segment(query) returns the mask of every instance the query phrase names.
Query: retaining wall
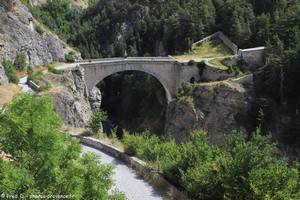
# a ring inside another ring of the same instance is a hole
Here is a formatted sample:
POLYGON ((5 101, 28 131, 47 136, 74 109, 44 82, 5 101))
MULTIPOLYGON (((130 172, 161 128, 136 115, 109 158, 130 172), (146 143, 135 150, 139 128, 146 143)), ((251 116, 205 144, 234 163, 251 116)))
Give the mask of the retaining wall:
POLYGON ((200 78, 201 83, 202 82, 208 82, 219 81, 224 80, 229 78, 234 77, 234 74, 230 74, 225 70, 219 69, 215 67, 207 61, 205 61, 205 63, 206 67, 204 68, 200 78))
POLYGON ((189 199, 184 191, 182 191, 177 188, 167 181, 162 174, 147 167, 145 162, 135 157, 131 157, 126 154, 125 153, 125 152, 117 148, 107 144, 102 143, 101 141, 91 137, 73 136, 79 139, 82 144, 90 146, 96 149, 104 151, 124 162, 125 164, 134 169, 148 182, 157 189, 162 192, 164 196, 168 199, 181 200, 187 200, 189 199))
POLYGON ((255 47, 257 48, 244 49, 240 49, 238 53, 238 54, 248 65, 252 67, 261 66, 264 64, 265 52, 266 47, 255 47))

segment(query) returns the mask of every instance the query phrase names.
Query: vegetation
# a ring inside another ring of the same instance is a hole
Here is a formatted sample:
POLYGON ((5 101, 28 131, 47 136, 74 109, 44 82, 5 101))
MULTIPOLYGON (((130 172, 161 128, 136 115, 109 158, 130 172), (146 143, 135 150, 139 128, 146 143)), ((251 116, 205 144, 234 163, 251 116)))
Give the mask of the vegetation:
POLYGON ((223 63, 222 60, 224 59, 220 59, 216 58, 209 61, 209 63, 213 65, 217 68, 225 70, 229 69, 228 68, 228 66, 223 63))
POLYGON ((101 110, 99 111, 93 112, 92 116, 87 125, 87 128, 91 130, 92 132, 96 134, 96 133, 100 133, 99 132, 102 127, 102 122, 104 122, 107 118, 107 113, 101 110))
POLYGON ((44 31, 41 25, 37 24, 35 26, 36 33, 37 32, 42 35, 44 32, 44 31))
POLYGON ((119 1, 114 0, 104 1, 94 1, 90 3, 90 7, 85 10, 75 6, 69 6, 69 0, 54 0, 38 7, 31 8, 34 15, 42 22, 57 33, 70 44, 79 48, 85 58, 93 58, 102 56, 106 57, 123 55, 126 48, 128 55, 154 55, 158 44, 162 43, 168 53, 172 55, 188 51, 192 42, 196 41, 211 33, 221 30, 242 48, 247 47, 265 45, 274 35, 278 35, 282 40, 289 40, 295 37, 299 23, 297 14, 299 7, 299 2, 292 0, 287 3, 283 0, 277 1, 272 3, 268 0, 259 1, 241 0, 234 1, 216 0, 200 1, 196 0, 190 1, 183 1, 171 0, 167 2, 161 1, 156 2, 131 0, 119 1), (126 34, 124 33, 121 38, 117 38, 118 33, 123 33, 124 23, 126 24, 126 34), (280 34, 283 27, 287 29, 280 34), (290 30, 292 34, 288 35, 287 34, 290 30))
POLYGON ((65 60, 69 63, 74 63, 75 61, 75 59, 74 52, 70 52, 67 54, 65 54, 65 60))
POLYGON ((118 125, 119 129, 125 129, 131 132, 141 132, 145 130, 149 130, 153 133, 162 134, 164 130, 163 122, 165 118, 166 106, 166 93, 160 82, 154 77, 143 72, 134 71, 132 72, 124 72, 115 74, 106 78, 98 85, 101 91, 102 99, 101 105, 103 109, 109 113, 109 120, 118 125))
MULTIPOLYGON (((299 68, 300 58, 300 2, 296 0, 279 0, 275 1, 265 0, 256 1, 250 0, 197 0, 183 1, 173 0, 163 1, 111 0, 103 1, 91 0, 88 8, 84 9, 74 6, 70 6, 68 0, 52 0, 38 7, 30 8, 37 19, 54 31, 69 44, 78 48, 82 54, 83 58, 92 58, 122 56, 127 52, 128 56, 159 55, 158 48, 171 55, 179 55, 189 51, 192 43, 216 31, 222 31, 241 48, 260 46, 268 46, 266 65, 258 70, 254 77, 257 96, 268 100, 269 104, 276 105, 272 109, 281 111, 283 115, 299 118, 300 100, 300 93, 298 85, 300 84, 300 72, 299 68)), ((195 51, 182 56, 186 61, 193 60, 198 61, 194 56, 207 57, 227 54, 227 50, 217 44, 206 43, 195 51)), ((300 130, 300 125, 292 119, 288 127, 297 126, 288 132, 290 136, 289 141, 293 140, 292 135, 298 135, 296 130, 300 130)), ((268 132, 269 124, 263 124, 262 128, 268 132)), ((272 118, 272 114, 264 117, 272 118)), ((264 122, 274 121, 265 119, 264 122)))
POLYGON ((227 71, 229 74, 233 74, 237 76, 237 75, 241 75, 242 73, 240 69, 236 66, 229 65, 227 69, 227 71))
POLYGON ((25 70, 27 69, 27 65, 26 56, 25 54, 21 53, 18 52, 16 55, 16 57, 14 61, 14 65, 15 69, 21 71, 21 70, 25 70))
POLYGON ((231 50, 226 47, 223 43, 219 41, 214 40, 212 41, 206 42, 200 45, 199 45, 193 50, 188 53, 186 53, 182 55, 176 56, 176 60, 177 59, 180 61, 182 61, 194 59, 198 59, 198 60, 202 58, 223 57, 232 56, 233 54, 231 50))
POLYGON ((184 84, 183 84, 181 88, 180 87, 177 94, 177 98, 181 98, 189 96, 191 96, 194 88, 192 84, 188 83, 184 84))
POLYGON ((175 183, 180 185, 185 188, 193 199, 296 199, 300 198, 300 184, 299 166, 295 164, 289 165, 286 160, 275 156, 276 149, 274 144, 269 136, 262 136, 259 131, 252 135, 250 139, 246 139, 241 133, 232 134, 223 148, 213 146, 208 143, 206 133, 199 131, 194 133, 192 141, 181 144, 177 144, 172 140, 163 141, 156 136, 150 136, 149 134, 139 135, 132 135, 126 134, 123 140, 125 149, 127 153, 145 160, 153 167, 163 172, 166 177, 175 183))
POLYGON ((40 70, 34 70, 36 71, 32 71, 28 76, 28 80, 30 80, 36 82, 40 81, 41 80, 43 76, 43 72, 40 70))
POLYGON ((54 74, 61 74, 61 71, 60 71, 50 64, 48 64, 47 67, 48 71, 54 74))
POLYGON ((4 68, 6 76, 7 76, 9 81, 16 84, 19 82, 19 78, 17 76, 16 71, 14 65, 12 61, 8 60, 7 61, 6 59, 2 61, 2 64, 4 68))
POLYGON ((61 123, 59 118, 54 112, 53 104, 47 96, 33 95, 23 95, 18 97, 9 105, 5 109, 0 115, 0 151, 5 153, 8 159, 4 160, 0 159, 0 192, 7 194, 14 194, 28 198, 32 195, 71 195, 70 198, 75 199, 124 199, 123 195, 110 190, 113 183, 111 177, 113 172, 111 166, 101 165, 94 155, 90 154, 81 155, 81 149, 79 143, 59 131, 61 123))

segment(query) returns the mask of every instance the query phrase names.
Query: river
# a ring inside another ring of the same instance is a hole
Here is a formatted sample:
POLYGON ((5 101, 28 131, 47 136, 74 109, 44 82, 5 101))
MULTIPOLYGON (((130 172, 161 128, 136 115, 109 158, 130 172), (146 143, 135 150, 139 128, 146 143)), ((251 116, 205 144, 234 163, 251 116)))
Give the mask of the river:
POLYGON ((160 193, 156 190, 149 184, 145 181, 139 177, 135 171, 128 167, 122 162, 111 156, 110 155, 96 149, 86 146, 82 145, 82 153, 93 153, 99 156, 99 161, 103 164, 110 164, 114 166, 114 171, 113 180, 115 184, 115 188, 119 191, 123 192, 128 200, 161 200, 163 199, 160 193))

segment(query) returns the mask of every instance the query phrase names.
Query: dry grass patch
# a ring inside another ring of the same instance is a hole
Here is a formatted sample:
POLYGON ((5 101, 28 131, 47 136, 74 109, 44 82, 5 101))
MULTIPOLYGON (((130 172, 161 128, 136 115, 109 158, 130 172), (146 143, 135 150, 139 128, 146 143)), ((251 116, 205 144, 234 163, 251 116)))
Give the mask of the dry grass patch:
POLYGON ((193 51, 186 53, 182 55, 175 56, 176 59, 180 61, 184 61, 195 60, 195 61, 208 58, 220 57, 224 57, 233 56, 233 54, 231 50, 220 41, 214 40, 215 41, 211 41, 203 43, 196 47, 193 51))
POLYGON ((222 62, 224 60, 222 59, 216 59, 218 58, 211 60, 208 62, 213 65, 217 68, 220 69, 225 70, 229 69, 227 68, 229 67, 222 62))
POLYGON ((0 107, 1 107, 11 102, 16 94, 20 93, 21 91, 20 87, 14 84, 7 84, 3 85, 0 85, 0 107))

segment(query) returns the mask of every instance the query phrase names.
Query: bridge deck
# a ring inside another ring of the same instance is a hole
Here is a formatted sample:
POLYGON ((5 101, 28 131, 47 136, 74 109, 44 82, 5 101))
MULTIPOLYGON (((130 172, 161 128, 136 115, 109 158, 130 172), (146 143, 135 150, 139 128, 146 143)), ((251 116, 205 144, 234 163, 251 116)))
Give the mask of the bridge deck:
POLYGON ((129 62, 177 62, 176 60, 170 57, 129 57, 125 58, 120 57, 116 58, 110 58, 92 59, 78 61, 75 63, 69 63, 67 64, 65 63, 57 67, 58 70, 70 70, 74 68, 79 65, 93 64, 110 63, 129 62))

